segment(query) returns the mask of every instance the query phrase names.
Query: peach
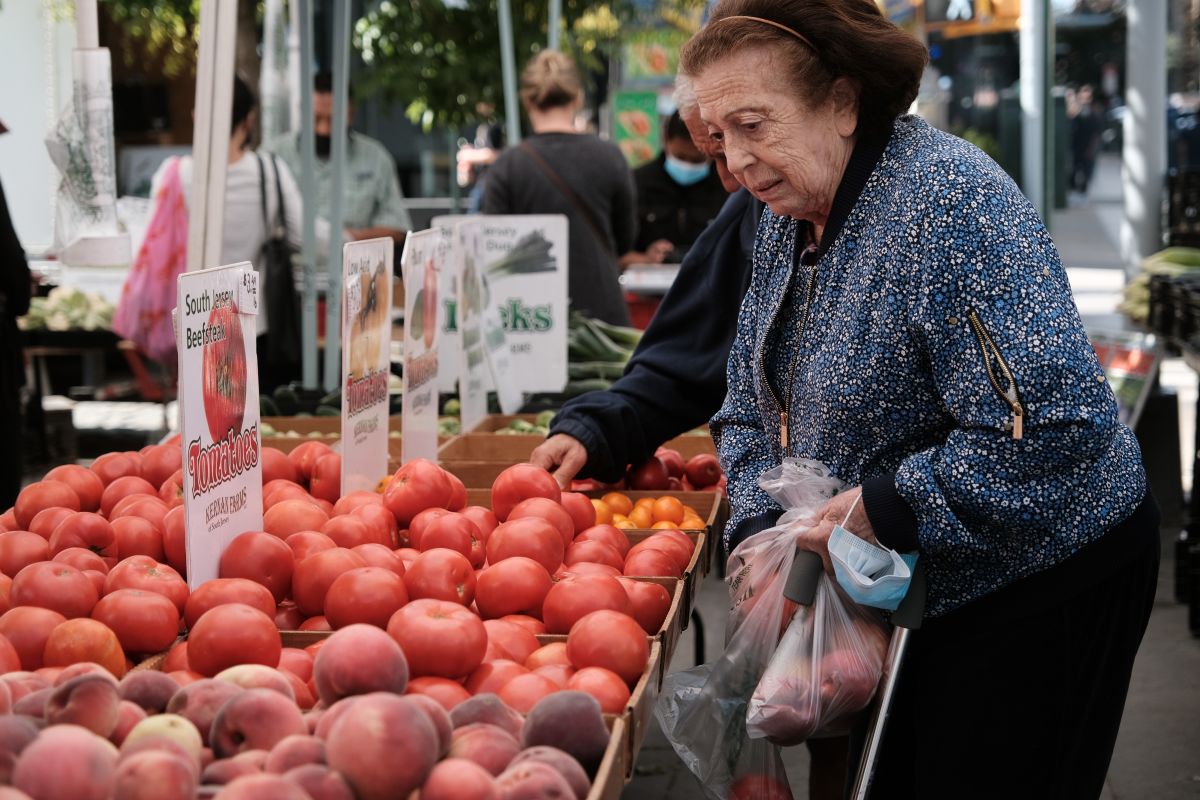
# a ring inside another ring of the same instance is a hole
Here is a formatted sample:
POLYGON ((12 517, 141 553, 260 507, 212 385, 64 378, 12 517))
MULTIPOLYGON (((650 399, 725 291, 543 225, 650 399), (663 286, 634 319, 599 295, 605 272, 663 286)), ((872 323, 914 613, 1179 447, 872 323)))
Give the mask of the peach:
POLYGON ((174 742, 181 747, 183 752, 198 765, 204 745, 199 732, 191 721, 179 715, 171 714, 161 714, 151 716, 135 725, 126 737, 122 745, 123 751, 128 751, 142 738, 162 737, 174 742))
POLYGON ((570 784, 558 771, 549 765, 538 761, 527 761, 511 767, 498 777, 496 782, 500 795, 506 800, 540 800, 544 798, 570 798, 575 794, 570 784))
POLYGON ((0 714, 7 714, 11 712, 13 704, 12 693, 10 688, 6 683, 0 682, 0 714))
POLYGON ((266 762, 270 752, 264 749, 255 748, 253 749, 244 750, 231 758, 235 762, 251 764, 259 771, 264 771, 266 762))
POLYGON ((428 716, 438 735, 439 747, 439 757, 444 757, 449 750, 453 734, 453 730, 449 714, 441 704, 431 697, 424 695, 405 695, 408 700, 418 705, 428 716))
POLYGON ((293 692, 297 706, 303 711, 310 709, 316 704, 317 700, 314 692, 309 685, 292 673, 285 671, 280 671, 279 674, 285 678, 289 683, 293 692))
POLYGON ((168 701, 167 713, 179 715, 191 721, 200 734, 204 745, 208 745, 212 724, 220 708, 230 699, 245 690, 235 684, 205 677, 183 687, 168 701))
POLYGON ((115 745, 120 747, 129 733, 138 723, 147 718, 147 712, 140 706, 128 700, 121 700, 118 706, 118 721, 108 738, 115 745))
POLYGON ((12 713, 26 715, 40 720, 45 719, 47 704, 50 696, 55 690, 51 688, 45 688, 27 694, 12 704, 12 713))
POLYGON ((408 683, 409 671, 405 655, 394 639, 383 630, 367 624, 356 624, 345 627, 331 635, 317 654, 313 666, 313 675, 321 702, 330 705, 345 697, 383 691, 402 695, 408 683))
POLYGON ((10 786, 0 786, 0 800, 32 800, 27 794, 10 786))
POLYGON ((70 798, 74 800, 107 800, 117 760, 117 749, 109 742, 78 726, 72 725, 51 725, 21 752, 14 771, 12 783, 15 788, 35 798, 70 798))
POLYGON ((77 724, 104 738, 109 737, 118 723, 120 699, 116 682, 112 677, 90 674, 76 677, 53 689, 46 702, 45 717, 49 724, 77 724))
POLYGON ((174 753, 158 750, 142 751, 121 761, 117 767, 113 780, 111 800, 192 800, 196 792, 198 777, 197 765, 174 753))
POLYGON ((268 755, 264 764, 264 772, 282 774, 295 767, 307 764, 325 764, 325 741, 309 735, 291 735, 282 740, 273 747, 268 755))
POLYGON ((315 764, 308 764, 296 767, 283 774, 286 779, 295 783, 305 790, 312 800, 354 800, 353 792, 343 777, 339 774, 330 770, 326 766, 315 764))
POLYGON ((608 745, 609 737, 598 701, 590 695, 579 691, 570 690, 557 692, 542 699, 531 709, 525 720, 522 737, 523 747, 547 745, 559 748, 577 759, 590 776, 594 775, 608 745))
POLYGON ((80 662, 61 668, 43 668, 37 672, 44 677, 48 677, 47 669, 59 669, 58 674, 52 679, 52 685, 56 687, 65 683, 73 678, 88 674, 97 674, 109 678, 115 677, 110 671, 95 662, 80 662))
POLYGON ((437 732, 423 709, 416 704, 391 694, 376 692, 362 697, 343 712, 330 731, 327 741, 328 767, 344 776, 360 800, 390 800, 397 797, 405 797, 423 784, 437 760, 438 748, 437 732), (395 757, 402 751, 404 758, 395 757))
POLYGON ((495 800, 499 798, 495 778, 486 769, 471 761, 459 758, 449 758, 437 764, 432 771, 420 791, 420 800, 495 800))
POLYGON ((7 714, 0 717, 0 784, 6 784, 11 782, 12 773, 18 757, 22 752, 38 735, 38 727, 31 718, 17 715, 7 714))
POLYGON ((524 720, 521 715, 503 703, 496 694, 489 693, 481 693, 455 707, 450 713, 451 722, 455 729, 474 723, 486 723, 500 727, 515 738, 521 738, 524 720))
POLYGON ((119 690, 121 699, 133 702, 150 714, 162 713, 170 700, 181 688, 176 680, 165 673, 150 669, 128 672, 120 681, 119 690))
POLYGON ((227 701, 218 711, 212 725, 210 741, 215 757, 224 758, 251 749, 261 749, 268 750, 281 740, 292 734, 307 734, 307 725, 294 702, 278 692, 268 689, 256 688, 245 690, 227 701))
POLYGON ((214 676, 216 680, 231 683, 246 689, 262 688, 278 692, 292 701, 296 700, 294 689, 288 679, 276 669, 260 664, 241 664, 226 669, 214 676))
POLYGON ((0 681, 6 684, 10 690, 14 704, 27 695, 39 690, 51 687, 51 683, 43 677, 32 672, 16 671, 0 676, 0 681))
POLYGON ((497 726, 484 723, 473 723, 456 729, 453 734, 448 757, 455 758, 463 758, 477 763, 494 776, 503 772, 521 749, 519 742, 510 734, 497 726))
POLYGON ((273 800, 311 800, 310 795, 297 784, 281 776, 264 774, 253 774, 239 777, 224 786, 215 796, 218 800, 262 800, 267 797, 273 800))
POLYGON ((314 661, 314 657, 302 649, 285 647, 281 651, 279 669, 288 671, 295 675, 305 682, 309 681, 312 677, 314 661))
POLYGON ((337 702, 323 711, 316 724, 313 734, 320 738, 326 740, 334 725, 347 710, 357 701, 359 697, 348 697, 337 702))
POLYGON ((527 761, 535 761, 547 764, 560 773, 571 787, 577 800, 585 800, 591 788, 588 776, 580 763, 572 756, 564 751, 554 747, 546 746, 535 746, 521 751, 510 765, 511 769, 527 761))
POLYGON ((315 736, 320 721, 324 715, 325 709, 315 707, 304 712, 304 717, 310 734, 315 736))
POLYGON ((231 758, 214 761, 205 767, 201 776, 202 785, 225 785, 242 776, 258 774, 262 772, 261 767, 250 762, 236 760, 231 758))

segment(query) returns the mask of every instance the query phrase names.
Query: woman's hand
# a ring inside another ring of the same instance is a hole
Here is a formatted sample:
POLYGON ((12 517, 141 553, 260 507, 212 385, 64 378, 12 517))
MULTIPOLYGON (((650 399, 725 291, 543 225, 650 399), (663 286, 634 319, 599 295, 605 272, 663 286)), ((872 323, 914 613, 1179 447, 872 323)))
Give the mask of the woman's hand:
POLYGON ((828 553, 828 543, 834 527, 840 524, 849 532, 873 544, 878 544, 865 508, 860 501, 862 489, 861 485, 840 493, 830 500, 811 520, 812 526, 798 537, 797 543, 802 548, 819 554, 822 558, 826 572, 833 575, 833 569, 828 553), (853 508, 848 520, 847 514, 853 508))
POLYGON ((561 487, 568 488, 572 480, 587 462, 588 455, 585 446, 574 438, 565 434, 555 434, 537 447, 530 456, 530 463, 552 472, 561 487))

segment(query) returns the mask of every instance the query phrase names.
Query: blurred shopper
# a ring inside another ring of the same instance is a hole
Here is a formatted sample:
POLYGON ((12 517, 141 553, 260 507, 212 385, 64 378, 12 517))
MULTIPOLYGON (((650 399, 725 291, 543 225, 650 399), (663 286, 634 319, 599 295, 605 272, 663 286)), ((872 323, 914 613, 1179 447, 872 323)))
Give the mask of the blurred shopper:
POLYGON ((565 214, 569 221, 569 297, 572 309, 614 324, 629 325, 629 318, 618 281, 618 254, 627 252, 633 244, 636 223, 634 190, 631 173, 618 147, 592 134, 577 132, 574 119, 583 102, 582 86, 574 63, 559 51, 543 50, 530 61, 522 73, 520 93, 534 133, 519 146, 507 149, 489 170, 483 209, 488 214, 565 214))
POLYGON ((716 217, 727 199, 727 194, 710 158, 695 145, 680 114, 677 110, 664 125, 664 149, 656 159, 633 170, 638 208, 638 230, 633 251, 622 256, 623 267, 635 263, 680 263, 701 232, 716 217))
MULTIPOLYGON (((23 448, 21 444, 23 433, 20 397, 25 375, 22 347, 16 319, 28 312, 31 292, 31 275, 26 257, 11 221, 2 184, 0 184, 0 433, 8 444, 6 456, 0 460, 0 507, 8 508, 13 505, 21 488, 23 448)), ((0 135, 8 130, 0 122, 0 135)))
POLYGON ((1076 93, 1076 112, 1070 123, 1072 157, 1071 188, 1082 195, 1087 195, 1100 147, 1104 124, 1104 115, 1103 104, 1096 101, 1091 85, 1083 85, 1076 93))
POLYGON ((468 205, 468 213, 479 213, 482 209, 488 169, 496 161, 503 149, 505 139, 503 126, 493 117, 493 108, 488 104, 480 103, 476 110, 487 119, 477 125, 471 142, 462 141, 456 156, 457 178, 460 187, 469 188, 468 205))

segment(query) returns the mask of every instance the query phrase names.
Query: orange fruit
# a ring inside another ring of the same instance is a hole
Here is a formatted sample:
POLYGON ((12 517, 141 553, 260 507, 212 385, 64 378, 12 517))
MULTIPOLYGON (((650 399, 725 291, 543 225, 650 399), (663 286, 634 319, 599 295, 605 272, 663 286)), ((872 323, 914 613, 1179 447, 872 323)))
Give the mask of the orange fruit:
POLYGON ((634 523, 624 516, 619 521, 615 521, 612 523, 616 528, 624 530, 633 529, 636 527, 634 523))
POLYGON ((651 528, 657 530, 678 529, 677 523, 667 520, 655 521, 651 527, 651 528))
POLYGON ((679 524, 679 528, 686 530, 700 530, 706 527, 705 523, 697 516, 685 514, 684 518, 679 524))
POLYGON ((635 507, 645 507, 652 510, 655 500, 654 498, 642 497, 635 503, 635 507))
POLYGON ((666 521, 674 524, 681 522, 684 516, 684 510, 682 502, 678 498, 671 496, 662 496, 655 500, 652 507, 652 515, 655 522, 659 522, 666 521))
POLYGON ((600 499, 609 506, 611 513, 628 515, 633 506, 628 496, 618 492, 609 492, 600 499))
POLYGON ((628 517, 623 514, 612 514, 612 524, 616 525, 615 524, 621 521, 627 521, 628 517))
POLYGON ((642 529, 650 528, 655 523, 649 507, 643 506, 637 506, 627 515, 630 522, 632 522, 637 528, 642 529))
POLYGON ((687 504, 683 504, 683 510, 685 516, 690 515, 695 516, 699 519, 699 515, 695 508, 687 504))
POLYGON ((613 519, 613 512, 609 505, 602 499, 591 499, 591 503, 595 509, 596 515, 595 524, 610 524, 613 519))

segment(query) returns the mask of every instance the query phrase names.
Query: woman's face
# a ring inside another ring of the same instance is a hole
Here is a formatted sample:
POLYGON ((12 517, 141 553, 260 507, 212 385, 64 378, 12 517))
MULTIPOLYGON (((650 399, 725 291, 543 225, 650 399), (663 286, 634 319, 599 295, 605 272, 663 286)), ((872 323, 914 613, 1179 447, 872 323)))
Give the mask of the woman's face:
POLYGON ((839 78, 822 107, 811 107, 804 103, 788 79, 789 72, 777 46, 737 51, 692 78, 702 118, 711 136, 721 143, 730 172, 775 214, 824 224, 853 147, 857 116, 857 96, 849 82, 839 78))

